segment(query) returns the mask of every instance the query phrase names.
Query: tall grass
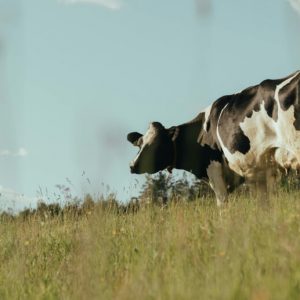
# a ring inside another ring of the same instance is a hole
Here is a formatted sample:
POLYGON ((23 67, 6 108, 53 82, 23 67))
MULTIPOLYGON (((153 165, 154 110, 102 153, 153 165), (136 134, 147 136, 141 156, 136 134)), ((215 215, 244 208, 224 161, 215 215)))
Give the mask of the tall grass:
POLYGON ((300 194, 296 192, 288 193, 282 192, 270 201, 269 207, 263 207, 256 201, 247 197, 232 197, 227 207, 219 210, 211 199, 188 202, 183 201, 171 203, 165 208, 149 205, 141 208, 135 213, 121 213, 114 208, 104 208, 100 205, 84 210, 79 216, 71 212, 50 216, 33 214, 25 218, 21 216, 16 218, 2 217, 0 225, 0 299, 300 299, 300 194))

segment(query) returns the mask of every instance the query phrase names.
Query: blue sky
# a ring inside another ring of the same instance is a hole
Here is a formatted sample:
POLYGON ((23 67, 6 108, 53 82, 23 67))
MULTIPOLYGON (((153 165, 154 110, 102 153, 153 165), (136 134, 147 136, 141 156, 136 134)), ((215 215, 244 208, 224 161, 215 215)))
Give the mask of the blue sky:
POLYGON ((267 78, 280 78, 300 68, 300 0, 259 0, 245 1, 229 0, 225 1, 203 0, 172 1, 118 0, 0 0, 0 177, 0 205, 6 206, 13 200, 16 208, 35 202, 41 191, 52 198, 56 184, 67 184, 75 196, 88 192, 95 194, 104 192, 107 183, 120 199, 125 200, 136 193, 135 182, 139 177, 130 174, 128 165, 138 151, 126 141, 126 134, 130 131, 145 131, 150 121, 160 121, 166 126, 176 125, 189 120, 221 95, 233 93, 267 78))

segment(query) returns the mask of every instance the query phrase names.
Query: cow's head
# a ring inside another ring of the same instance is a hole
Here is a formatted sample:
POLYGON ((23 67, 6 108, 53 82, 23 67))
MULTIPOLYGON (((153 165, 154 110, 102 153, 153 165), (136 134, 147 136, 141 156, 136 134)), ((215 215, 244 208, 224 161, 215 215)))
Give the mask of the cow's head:
POLYGON ((131 162, 130 167, 132 173, 140 174, 145 173, 152 174, 165 169, 172 166, 174 159, 174 147, 172 139, 172 132, 164 127, 160 122, 154 122, 149 125, 147 132, 143 135, 136 132, 132 132, 127 135, 127 140, 140 149, 135 159, 131 162))

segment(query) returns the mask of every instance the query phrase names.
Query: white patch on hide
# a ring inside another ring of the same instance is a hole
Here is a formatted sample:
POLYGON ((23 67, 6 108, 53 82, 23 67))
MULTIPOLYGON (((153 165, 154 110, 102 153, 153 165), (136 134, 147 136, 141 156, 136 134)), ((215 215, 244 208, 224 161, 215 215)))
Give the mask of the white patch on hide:
POLYGON ((285 111, 281 109, 279 98, 279 94, 281 89, 291 82, 294 78, 300 74, 300 72, 297 72, 291 77, 286 80, 277 86, 275 92, 275 100, 278 106, 278 119, 276 128, 279 146, 279 148, 285 149, 289 154, 290 160, 293 154, 298 162, 300 161, 300 132, 296 130, 294 124, 295 120, 294 111, 294 107, 292 104, 289 109, 285 111))
POLYGON ((203 124, 203 128, 206 133, 207 131, 207 123, 210 116, 210 113, 212 108, 212 104, 206 108, 203 112, 205 113, 205 120, 203 124))
POLYGON ((260 165, 265 165, 265 161, 261 161, 265 159, 264 154, 270 149, 276 147, 276 137, 275 128, 276 124, 274 120, 268 116, 267 112, 265 109, 264 101, 262 101, 259 112, 253 111, 251 117, 249 118, 246 117, 242 123, 240 123, 240 127, 245 135, 249 138, 250 142, 250 150, 245 154, 237 151, 232 154, 226 148, 227 152, 225 155, 229 162, 229 167, 242 176, 251 177, 255 175, 253 173, 255 168, 260 165))

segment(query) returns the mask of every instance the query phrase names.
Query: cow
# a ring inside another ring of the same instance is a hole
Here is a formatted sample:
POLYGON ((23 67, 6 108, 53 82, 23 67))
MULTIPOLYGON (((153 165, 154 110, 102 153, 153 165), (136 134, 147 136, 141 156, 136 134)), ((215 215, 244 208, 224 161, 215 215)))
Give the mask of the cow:
POLYGON ((217 204, 221 205, 227 201, 228 193, 244 182, 255 184, 260 190, 263 199, 274 186, 278 170, 286 172, 291 169, 300 170, 300 70, 284 78, 275 80, 264 80, 259 84, 245 89, 238 93, 221 97, 215 101, 190 122, 167 129, 161 124, 157 122, 151 123, 145 135, 135 132, 128 134, 127 139, 136 146, 140 148, 139 154, 130 166, 132 173, 153 173, 166 169, 170 170, 174 168, 187 170, 195 175, 200 179, 207 180, 216 194, 217 204))

